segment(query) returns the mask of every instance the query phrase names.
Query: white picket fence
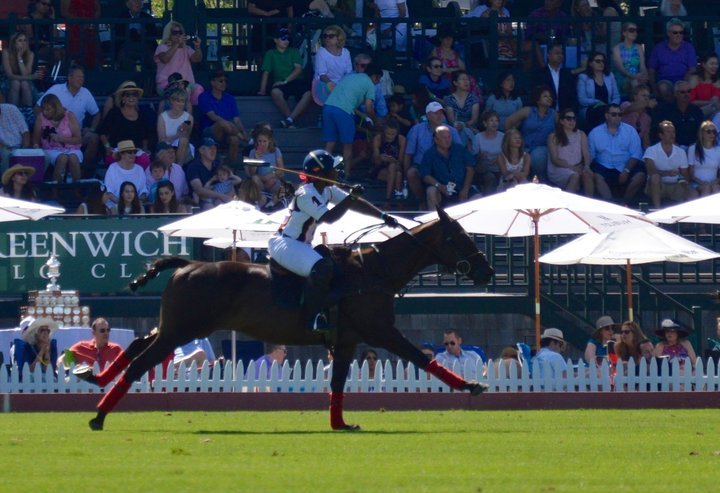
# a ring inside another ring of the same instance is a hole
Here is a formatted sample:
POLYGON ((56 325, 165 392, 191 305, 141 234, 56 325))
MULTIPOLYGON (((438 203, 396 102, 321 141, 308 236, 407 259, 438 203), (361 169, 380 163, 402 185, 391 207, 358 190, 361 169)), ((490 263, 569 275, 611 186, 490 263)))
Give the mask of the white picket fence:
MULTIPOLYGON (((683 372, 680 361, 663 359, 659 365, 642 360, 637 366, 632 361, 615 373, 605 360, 600 366, 587 367, 581 360, 576 364, 569 360, 567 376, 549 367, 543 367, 542 376, 536 361, 530 373, 525 366, 519 370, 514 365, 497 369, 492 360, 485 366, 478 364, 477 375, 483 375, 481 381, 490 385, 489 392, 658 392, 692 392, 720 390, 720 376, 713 361, 698 358, 694 370, 690 370, 690 361, 686 359, 683 372)), ((155 370, 156 379, 151 382, 147 374, 132 386, 130 392, 329 392, 332 366, 326 367, 322 361, 302 363, 298 360, 291 364, 286 360, 282 366, 273 363, 269 378, 264 362, 258 372, 252 361, 245 369, 241 361, 237 364, 234 378, 231 363, 227 362, 224 368, 211 368, 206 365, 199 369, 194 362, 190 368, 181 365, 176 373, 170 369, 166 378, 162 378, 162 369, 159 365, 155 370)), ((369 378, 369 368, 364 361, 362 367, 354 360, 345 388, 345 392, 450 392, 449 387, 424 371, 417 371, 412 364, 378 362, 374 378, 369 378)), ((104 390, 70 376, 55 378, 52 372, 43 373, 38 366, 32 373, 25 364, 21 377, 17 367, 10 367, 9 376, 3 371, 0 381, 0 393, 98 393, 104 390)), ((472 369, 468 363, 465 368, 454 368, 455 372, 469 374, 472 369)))

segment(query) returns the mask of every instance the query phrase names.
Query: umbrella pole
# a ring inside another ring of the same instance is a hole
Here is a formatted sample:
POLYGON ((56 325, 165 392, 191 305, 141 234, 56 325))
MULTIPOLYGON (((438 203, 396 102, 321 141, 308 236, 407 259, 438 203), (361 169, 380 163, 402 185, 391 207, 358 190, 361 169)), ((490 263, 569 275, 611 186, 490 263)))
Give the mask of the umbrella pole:
MULTIPOLYGON (((235 331, 231 329, 231 349, 232 369, 232 373, 233 381, 237 380, 236 379, 236 356, 237 358, 236 338, 237 336, 235 331)), ((234 263, 237 259, 236 247, 237 237, 237 230, 233 230, 233 239, 232 246, 231 259, 234 263)))
POLYGON ((629 320, 634 321, 633 309, 632 280, 631 264, 630 259, 626 259, 626 283, 627 287, 628 307, 629 320))
POLYGON ((534 291, 535 314, 535 336, 536 350, 540 349, 541 322, 540 301, 540 296, 539 292, 540 288, 540 278, 539 255, 539 239, 538 228, 539 216, 533 216, 534 234, 534 285, 535 293, 534 291))

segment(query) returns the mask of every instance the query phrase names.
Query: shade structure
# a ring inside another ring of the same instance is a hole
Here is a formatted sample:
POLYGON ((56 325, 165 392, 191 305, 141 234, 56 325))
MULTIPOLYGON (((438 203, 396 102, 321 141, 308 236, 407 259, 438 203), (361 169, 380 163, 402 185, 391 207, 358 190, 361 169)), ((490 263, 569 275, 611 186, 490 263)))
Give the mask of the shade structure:
MULTIPOLYGON (((566 192, 552 186, 536 183, 529 183, 516 186, 504 192, 470 201, 447 208, 446 212, 469 232, 507 236, 511 237, 534 236, 535 331, 536 335, 536 345, 539 345, 541 326, 539 283, 540 278, 539 263, 539 236, 555 234, 582 234, 590 232, 604 232, 639 226, 652 223, 642 217, 642 213, 628 208, 566 192)), ((433 212, 414 218, 422 223, 437 218, 437 213, 433 212)))
POLYGON ((605 233, 588 233, 540 257, 540 262, 556 265, 586 264, 595 265, 625 265, 629 316, 629 320, 634 320, 632 297, 631 265, 666 261, 687 263, 707 260, 720 257, 717 253, 693 242, 655 226, 648 225, 639 227, 613 231, 605 233))
POLYGON ((64 213, 65 209, 62 208, 5 197, 0 197, 0 222, 4 222, 28 220, 38 220, 51 215, 64 213))
POLYGON ((714 224, 720 224, 720 193, 718 193, 673 206, 661 209, 651 213, 647 214, 647 218, 655 222, 664 223, 676 223, 680 222, 714 224))

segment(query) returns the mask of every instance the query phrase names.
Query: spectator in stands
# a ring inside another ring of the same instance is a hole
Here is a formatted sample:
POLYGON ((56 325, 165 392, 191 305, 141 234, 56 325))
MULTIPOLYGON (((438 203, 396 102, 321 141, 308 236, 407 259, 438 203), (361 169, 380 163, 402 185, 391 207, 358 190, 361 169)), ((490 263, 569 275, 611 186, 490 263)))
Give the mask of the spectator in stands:
POLYGON ((686 17, 688 13, 684 5, 682 0, 661 0, 660 5, 658 11, 658 15, 666 17, 686 17))
POLYGON ((470 91, 470 77, 464 70, 456 71, 452 74, 453 93, 446 97, 443 104, 446 110, 448 123, 454 126, 460 135, 464 145, 468 148, 477 130, 477 124, 479 119, 480 109, 480 102, 470 91))
POLYGON ((34 188, 29 178, 35 173, 35 168, 16 164, 5 171, 2 176, 2 189, 0 195, 7 197, 28 201, 37 202, 37 196, 34 188))
MULTIPOLYGON (((437 127, 446 123, 444 109, 440 103, 434 101, 427 104, 425 108, 426 121, 414 125, 410 130, 406 139, 406 149, 403 170, 408 182, 409 191, 418 199, 422 208, 425 200, 424 182, 419 169, 425 154, 434 144, 434 134, 437 127)), ((451 126, 450 131, 453 137, 453 142, 462 145, 460 137, 455 128, 451 126)))
MULTIPOLYGON (((253 17, 274 18, 294 18, 294 9, 292 0, 254 0, 247 3, 248 14, 253 17)), ((272 45, 265 40, 272 30, 282 28, 287 29, 291 26, 285 24, 265 22, 261 23, 259 22, 252 27, 251 44, 251 54, 257 62, 257 65, 264 66, 264 60, 263 53, 267 50, 271 49, 272 45)), ((283 79, 275 79, 279 81, 283 79)))
MULTIPOLYGON (((161 164, 162 168, 162 172, 159 178, 168 180, 173 183, 174 189, 177 196, 178 200, 183 201, 189 196, 186 174, 182 166, 177 163, 176 157, 177 153, 176 148, 166 142, 159 142, 156 148, 156 162, 161 164)), ((154 179, 152 170, 148 167, 145 171, 146 182, 148 191, 152 183, 159 181, 154 179)))
POLYGON ((481 191, 485 196, 496 193, 500 176, 500 170, 498 162, 498 158, 502 151, 502 144, 504 136, 503 132, 498 131, 500 118, 497 112, 492 110, 486 110, 481 117, 484 130, 475 135, 473 139, 471 151, 476 157, 476 164, 475 171, 476 183, 481 187, 481 191))
POLYGON ((287 181, 281 180, 282 185, 265 203, 262 207, 263 212, 270 213, 282 210, 287 209, 294 198, 294 194, 296 189, 294 185, 287 181))
POLYGON ((425 113, 425 109, 430 102, 432 102, 432 98, 426 87, 421 85, 418 85, 411 95, 411 103, 409 108, 409 112, 414 123, 415 124, 428 121, 425 113))
POLYGON ((502 378, 510 378, 511 372, 511 368, 515 367, 515 375, 519 377, 522 372, 522 365, 520 359, 520 355, 517 349, 511 346, 508 346, 502 349, 500 356, 495 363, 495 376, 502 378))
POLYGON ((667 39, 655 45, 648 61, 648 75, 651 87, 657 92, 657 83, 662 80, 667 80, 673 83, 684 79, 689 72, 697 66, 697 56, 693 45, 683 39, 685 31, 684 23, 675 17, 666 23, 667 39))
POLYGON ((166 97, 169 102, 169 108, 158 115, 156 127, 158 139, 158 143, 166 143, 176 148, 176 159, 180 164, 184 164, 194 157, 194 148, 190 142, 190 136, 193 126, 193 116, 185 110, 186 105, 188 98, 188 93, 183 89, 177 89, 172 91, 166 91, 166 97))
POLYGON ((684 80, 679 80, 674 85, 674 93, 675 99, 674 103, 666 103, 657 105, 652 114, 653 124, 655 125, 664 120, 668 120, 672 122, 676 130, 676 143, 685 150, 696 141, 697 133, 701 123, 705 120, 702 110, 697 106, 690 103, 690 84, 684 80))
POLYGON ((565 39, 569 31, 570 24, 565 22, 551 22, 555 18, 567 18, 568 14, 561 10, 562 4, 562 0, 544 0, 543 6, 531 11, 528 17, 528 23, 525 33, 525 40, 523 44, 523 52, 526 58, 525 66, 528 68, 534 66, 538 68, 543 66, 542 55, 539 49, 539 44, 551 44, 556 39, 565 39))
POLYGON ((379 27, 378 41, 379 47, 386 49, 390 48, 394 51, 400 54, 404 54, 408 47, 408 19, 410 16, 406 0, 374 0, 369 5, 375 12, 376 16, 383 19, 394 18, 401 20, 396 23, 382 23, 379 27))
MULTIPOLYGON (((389 112, 388 107, 383 90, 381 81, 378 81, 375 85, 375 95, 374 106, 375 112, 380 121, 387 116, 389 112)), ((364 73, 368 65, 372 62, 372 58, 365 53, 360 53, 354 57, 354 72, 359 73, 364 73)), ((356 111, 356 115, 361 118, 365 118, 364 110, 364 106, 360 105, 356 111)))
POLYGON ((522 99, 517 95, 514 75, 511 71, 500 72, 497 81, 497 86, 494 92, 487 98, 485 106, 485 111, 492 111, 496 112, 499 119, 499 127, 504 129, 506 118, 522 108, 522 99))
POLYGON ((203 53, 201 49, 201 39, 196 36, 190 37, 186 35, 183 25, 176 21, 170 21, 164 26, 161 43, 154 52, 154 60, 157 66, 156 79, 156 89, 158 94, 162 96, 168 84, 168 77, 175 72, 180 73, 189 83, 190 100, 193 105, 197 105, 199 96, 203 91, 202 86, 196 83, 192 68, 193 63, 200 63, 203 59, 203 53), (193 47, 187 45, 191 40, 193 47))
MULTIPOLYGON (((160 183, 167 181, 170 181, 165 178, 165 166, 158 160, 154 160, 145 171, 147 181, 148 195, 148 200, 151 204, 155 203, 157 196, 157 190, 160 183)), ((168 144, 162 143, 163 146, 168 144)))
POLYGON ((185 205, 178 200, 174 186, 172 182, 168 180, 163 180, 158 184, 156 192, 156 199, 152 204, 150 208, 150 212, 156 214, 167 214, 188 213, 190 212, 185 205))
POLYGON ((687 357, 694 368, 697 357, 691 343, 687 338, 689 336, 689 332, 674 321, 670 319, 664 319, 661 323, 661 327, 654 332, 661 340, 655 347, 655 357, 659 358, 668 357, 670 362, 674 359, 679 359, 681 370, 683 366, 687 357))
POLYGON ((227 163, 235 163, 238 158, 241 141, 247 141, 248 137, 245 128, 241 119, 235 98, 226 91, 227 83, 227 76, 223 69, 218 69, 211 75, 210 82, 211 90, 205 92, 200 96, 199 103, 201 118, 201 128, 206 136, 208 131, 216 142, 228 142, 227 163))
POLYGON ((72 182, 78 182, 82 178, 81 165, 83 158, 81 147, 82 136, 80 126, 74 114, 63 107, 58 97, 50 93, 42 98, 40 115, 36 119, 33 134, 33 147, 42 149, 45 153, 49 162, 53 167, 53 181, 64 183, 66 179, 66 173, 70 174, 72 182))
POLYGON ((720 178, 719 174, 720 166, 720 148, 717 142, 717 135, 718 133, 716 125, 710 121, 704 121, 700 126, 696 143, 690 146, 687 154, 691 180, 691 184, 695 187, 700 197, 706 196, 720 192, 720 178))
POLYGON ((640 342, 647 338, 638 324, 633 321, 627 321, 622 324, 620 332, 621 336, 620 341, 615 344, 615 352, 620 361, 627 363, 632 358, 637 364, 641 355, 639 345, 640 342))
POLYGON ((154 140, 155 128, 150 123, 150 119, 140 107, 138 102, 144 91, 132 81, 124 81, 114 93, 115 105, 102 120, 97 129, 101 141, 105 149, 105 163, 109 165, 114 161, 116 147, 122 141, 132 141, 140 144, 134 161, 144 169, 150 164, 150 154, 149 147, 151 139, 154 140))
POLYGON ((16 32, 10 37, 7 48, 2 51, 2 66, 5 77, 8 81, 9 86, 8 91, 8 103, 15 105, 32 106, 33 102, 33 81, 40 79, 45 75, 38 70, 33 70, 35 58, 35 54, 30 50, 27 35, 23 32, 16 32))
POLYGON ((604 42, 605 30, 604 22, 596 21, 594 17, 598 16, 588 0, 572 0, 570 15, 578 21, 572 27, 573 31, 573 35, 577 36, 577 43, 580 53, 580 67, 574 72, 578 73, 588 66, 588 62, 591 52, 595 51, 606 52, 606 47, 604 42))
POLYGON ((587 129, 593 129, 603 121, 605 106, 611 103, 620 104, 620 94, 614 76, 610 71, 610 67, 604 54, 593 50, 588 58, 589 62, 585 71, 578 76, 577 88, 580 116, 587 129))
POLYGON ((587 138, 587 134, 577 128, 577 117, 574 109, 565 109, 560 112, 559 118, 555 125, 555 131, 548 137, 547 144, 549 152, 548 173, 548 178, 550 182, 569 192, 578 193, 581 188, 586 196, 592 197, 594 193, 594 177, 590 166, 591 162, 587 138))
POLYGON ((263 73, 258 94, 263 96, 267 94, 268 84, 270 84, 270 94, 274 103, 284 117, 280 124, 286 128, 292 128, 296 125, 295 121, 308 107, 312 100, 310 85, 304 81, 302 63, 298 49, 289 46, 290 33, 287 28, 281 27, 276 32, 274 38, 275 48, 267 51, 263 59, 262 68, 263 73), (292 96, 296 99, 296 105, 291 112, 288 106, 287 99, 292 96))
POLYGON ((653 109, 657 104, 657 100, 651 98, 649 85, 641 84, 636 86, 632 90, 632 100, 623 102, 620 106, 622 114, 621 121, 635 128, 640 137, 643 149, 650 147, 650 129, 652 120, 649 111, 653 109))
MULTIPOLYGON (((235 197, 235 187, 240 185, 242 183, 242 179, 233 173, 232 169, 229 166, 221 165, 217 167, 215 175, 205 184, 205 188, 209 189, 214 192, 221 194, 227 197, 231 200, 235 197)), ((217 199, 213 202, 216 206, 226 202, 228 200, 217 199)), ((262 190, 262 186, 260 183, 258 186, 260 190, 262 190)))
POLYGON ((352 175, 353 165, 353 145, 355 134, 355 126, 354 113, 357 107, 362 104, 365 108, 365 113, 374 123, 378 120, 374 109, 375 93, 375 86, 382 77, 382 68, 372 63, 365 68, 364 73, 352 73, 343 78, 328 97, 323 108, 322 137, 326 151, 332 153, 337 142, 341 142, 345 173, 349 180, 352 175))
POLYGON ((198 156, 188 164, 186 174, 188 183, 193 195, 193 204, 201 206, 204 211, 213 207, 213 202, 218 199, 225 203, 231 199, 227 196, 213 191, 204 186, 214 175, 219 164, 216 160, 217 152, 217 144, 215 140, 210 137, 204 137, 198 149, 198 156))
POLYGON ((450 94, 451 90, 450 80, 443 76, 443 63, 441 59, 435 56, 430 56, 423 65, 423 74, 421 74, 418 81, 418 85, 424 87, 429 94, 432 100, 442 102, 444 98, 450 94))
POLYGON ((443 366, 453 371, 468 381, 477 381, 479 376, 478 371, 478 365, 482 366, 482 360, 480 356, 477 352, 470 350, 464 350, 462 347, 462 338, 459 331, 454 329, 444 330, 443 337, 443 344, 445 351, 438 353, 435 357, 436 361, 443 366), (466 374, 466 365, 469 371, 466 374))
POLYGON ((75 63, 81 64, 89 68, 94 68, 97 64, 97 59, 99 52, 98 26, 90 21, 99 18, 101 14, 101 8, 99 0, 61 0, 61 17, 65 19, 86 19, 86 23, 75 23, 67 25, 67 53, 70 60, 75 63))
POLYGON ((68 77, 66 82, 55 84, 46 91, 44 95, 53 94, 58 97, 63 107, 73 113, 81 126, 83 156, 84 154, 83 166, 84 178, 91 178, 95 177, 100 141, 99 135, 96 131, 101 121, 101 114, 93 94, 84 86, 85 78, 84 67, 75 64, 68 69, 68 77), (92 117, 88 123, 88 116, 92 117))
MULTIPOLYGON (((64 59, 64 55, 59 47, 60 45, 59 32, 56 24, 40 22, 33 22, 24 26, 23 29, 31 43, 31 48, 37 55, 39 60, 43 60, 64 59)), ((55 19, 55 12, 53 4, 51 0, 37 0, 30 3, 30 9, 29 18, 33 21, 47 21, 55 19)))
POLYGON ((97 215, 108 216, 113 214, 113 210, 106 205, 110 200, 109 194, 106 190, 105 185, 100 182, 95 181, 90 187, 84 200, 78 207, 75 213, 81 215, 97 215))
POLYGON ((653 206, 658 210, 662 205, 662 199, 667 198, 674 202, 681 202, 692 199, 697 198, 697 192, 689 186, 690 176, 688 166, 688 157, 685 151, 675 144, 675 128, 672 122, 666 120, 658 123, 658 134, 660 141, 646 150, 643 158, 647 172, 648 178, 647 188, 651 198, 653 206))
POLYGON ((267 379, 271 378, 271 369, 274 362, 278 364, 278 374, 280 371, 287 355, 287 350, 284 345, 268 344, 266 346, 266 354, 254 361, 255 365, 255 379, 260 378, 261 366, 265 364, 265 374, 267 379))
MULTIPOLYGON (((114 24, 115 51, 118 68, 123 71, 135 70, 139 63, 146 70, 153 66, 153 55, 157 48, 156 40, 158 36, 155 22, 142 23, 136 22, 114 24)), ((125 0, 126 8, 118 18, 136 20, 143 20, 154 19, 150 14, 142 10, 143 0, 125 0)))
POLYGON ((502 152, 498 156, 498 167, 500 176, 500 180, 498 190, 506 190, 522 183, 527 183, 529 174, 531 169, 531 158, 529 153, 524 150, 523 136, 517 129, 511 128, 504 134, 501 148, 502 152))
POLYGON ((16 352, 14 356, 16 363, 20 366, 27 362, 32 373, 38 364, 41 365, 41 371, 45 372, 49 365, 54 372, 58 355, 57 354, 57 347, 52 341, 52 333, 58 329, 58 324, 50 318, 42 318, 26 317, 20 322, 21 334, 21 338, 25 344, 20 348, 15 348, 16 352), (19 349, 23 349, 20 354, 16 353, 19 349))
POLYGON ((22 115, 16 106, 11 104, 0 103, 0 170, 4 170, 8 168, 10 155, 16 148, 26 148, 30 147, 30 133, 26 122, 22 115))
POLYGON ((277 147, 272 130, 265 128, 261 128, 256 131, 254 136, 255 144, 248 155, 252 159, 258 159, 270 164, 270 166, 245 166, 245 171, 247 176, 257 183, 263 193, 270 195, 274 194, 282 186, 281 179, 284 174, 284 160, 281 150, 277 147))
POLYGON ((116 343, 110 342, 110 334, 111 330, 109 322, 105 318, 99 317, 92 322, 91 327, 92 339, 78 342, 65 351, 58 361, 59 368, 64 364, 67 368, 72 364, 83 364, 91 366, 97 363, 101 371, 108 364, 115 360, 122 351, 122 347, 116 343))
POLYGON ((437 206, 467 201, 472 193, 471 188, 473 183, 475 160, 466 147, 461 144, 454 144, 448 125, 440 125, 434 129, 434 144, 424 155, 420 168, 420 172, 427 187, 426 192, 428 209, 435 210, 437 206))
POLYGON ((577 108, 578 104, 577 97, 577 89, 576 78, 572 71, 564 66, 565 54, 565 47, 562 43, 556 42, 548 46, 547 59, 547 64, 542 68, 533 72, 534 86, 545 86, 550 88, 556 111, 567 108, 577 108))
POLYGON ((596 320, 596 328, 592 334, 591 338, 587 342, 584 353, 584 361, 589 365, 593 362, 600 366, 603 359, 607 358, 608 354, 608 342, 614 340, 615 332, 618 326, 611 317, 607 315, 603 315, 596 320))
POLYGON ((439 59, 442 63, 442 73, 448 80, 452 80, 452 75, 459 71, 465 71, 466 67, 465 63, 458 52, 454 48, 454 36, 453 27, 449 25, 439 25, 437 33, 438 46, 431 51, 430 55, 439 59))
POLYGON ((648 75, 645 63, 645 54, 643 45, 637 42, 638 34, 638 28, 636 24, 632 22, 627 22, 622 24, 621 41, 613 47, 612 57, 614 72, 618 88, 622 96, 627 96, 632 93, 633 89, 641 84, 646 84, 648 80, 648 75))
POLYGON ((361 365, 366 364, 368 368, 368 378, 371 380, 375 379, 375 374, 376 370, 380 370, 379 371, 382 380, 382 366, 378 369, 377 365, 379 359, 377 353, 374 349, 370 348, 362 352, 361 357, 359 363, 361 365))
MULTIPOLYGON (((513 35, 512 26, 509 22, 497 22, 498 42, 498 50, 497 55, 500 60, 514 60, 517 56, 517 41, 513 35)), ((486 0, 485 4, 479 4, 464 16, 467 18, 471 17, 490 18, 494 16, 498 18, 506 17, 510 17, 510 13, 506 6, 506 0, 486 0)), ((487 45, 484 41, 482 44, 487 45)), ((495 55, 487 53, 491 56, 495 55)))
POLYGON ((395 199, 403 199, 402 184, 402 164, 404 159, 406 144, 406 138, 399 133, 399 126, 396 120, 388 120, 383 126, 378 134, 373 137, 372 145, 373 149, 373 167, 370 173, 371 177, 386 182, 386 191, 385 197, 388 201, 394 196, 395 199))
POLYGON ((533 361, 538 361, 538 376, 540 379, 544 378, 544 372, 546 368, 550 370, 552 378, 565 377, 567 373, 568 369, 567 363, 561 355, 566 346, 563 333, 560 329, 554 328, 548 328, 543 331, 540 338, 540 349, 535 356, 533 361))
POLYGON ((211 367, 217 362, 212 346, 207 338, 193 340, 184 345, 178 347, 174 350, 173 359, 173 366, 177 369, 183 362, 188 370, 194 361, 199 369, 207 362, 211 367))
POLYGON ((318 50, 315 56, 314 65, 314 77, 313 84, 315 97, 314 98, 317 103, 322 105, 327 96, 344 76, 352 72, 353 68, 350 53, 345 46, 346 38, 345 31, 339 25, 331 25, 324 28, 322 35, 322 45, 318 50))
POLYGON ((145 213, 145 209, 140 199, 136 185, 132 181, 127 181, 122 183, 120 187, 119 198, 116 207, 116 214, 119 216, 136 215, 145 213))
POLYGON ((111 199, 110 207, 120 203, 123 190, 121 186, 126 182, 131 182, 135 187, 135 195, 142 200, 146 199, 147 193, 146 180, 144 170, 140 166, 135 163, 137 149, 133 141, 129 140, 125 140, 118 143, 117 151, 115 155, 117 161, 111 164, 108 168, 105 175, 104 182, 111 199))
POLYGON ((715 53, 709 53, 702 56, 696 73, 690 76, 689 80, 691 89, 690 98, 691 103, 699 107, 703 110, 704 117, 708 118, 712 118, 720 108, 720 81, 718 81, 718 70, 720 66, 718 55, 715 53))
POLYGON ((627 203, 633 200, 638 193, 643 189, 646 179, 645 167, 642 161, 642 146, 637 132, 630 125, 621 122, 621 112, 619 106, 614 103, 607 106, 605 115, 606 123, 595 127, 588 136, 590 155, 592 160, 591 167, 594 174, 596 192, 605 200, 611 200, 614 196, 620 196, 627 203))
POLYGON ((534 106, 525 106, 507 118, 505 124, 506 130, 518 128, 522 134, 526 151, 531 155, 531 174, 538 177, 541 182, 547 182, 547 165, 548 157, 547 140, 549 135, 553 132, 557 118, 557 113, 554 108, 554 103, 551 89, 546 86, 538 86, 531 93, 531 100, 534 106))
POLYGON ((265 208, 268 203, 268 197, 262 193, 261 189, 255 181, 251 180, 243 180, 237 188, 236 186, 236 197, 237 199, 252 205, 258 210, 265 208))

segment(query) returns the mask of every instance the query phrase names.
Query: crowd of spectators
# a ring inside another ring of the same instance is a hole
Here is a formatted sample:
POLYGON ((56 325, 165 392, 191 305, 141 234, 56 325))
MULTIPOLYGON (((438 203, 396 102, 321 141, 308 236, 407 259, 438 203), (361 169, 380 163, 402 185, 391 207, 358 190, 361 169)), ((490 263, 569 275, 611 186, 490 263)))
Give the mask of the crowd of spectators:
MULTIPOLYGON (((698 58, 683 2, 662 2, 655 28, 662 37, 647 55, 639 40, 639 23, 625 21, 625 12, 613 0, 601 0, 595 9, 587 0, 575 0, 566 14, 561 0, 544 0, 528 17, 525 35, 517 38, 510 23, 497 22, 499 40, 494 48, 484 40, 483 50, 498 49, 497 58, 512 67, 533 68, 530 77, 517 70, 503 70, 495 81, 483 85, 464 57, 468 51, 453 24, 438 23, 433 46, 409 46, 405 18, 412 18, 405 1, 375 1, 370 12, 398 22, 380 24, 376 46, 414 55, 418 66, 414 90, 388 84, 388 73, 372 58, 370 49, 348 44, 357 32, 339 22, 319 29, 321 43, 306 67, 293 37, 296 27, 292 22, 252 29, 261 81, 256 94, 270 96, 280 115, 276 126, 293 129, 311 104, 322 106, 321 128, 326 150, 342 153, 349 178, 382 181, 386 208, 401 206, 408 197, 423 209, 495 193, 535 179, 573 192, 633 205, 648 201, 655 208, 719 191, 717 129, 720 91, 718 54, 705 52, 698 58)), ((259 207, 281 203, 277 194, 286 194, 291 184, 283 175, 284 159, 270 123, 260 133, 248 134, 224 70, 213 70, 204 88, 194 73, 205 60, 203 41, 175 19, 160 27, 144 9, 140 0, 126 0, 123 15, 139 21, 112 26, 111 61, 118 67, 138 67, 155 74, 153 88, 131 80, 122 81, 100 111, 92 88, 85 87, 85 72, 99 61, 94 50, 107 51, 95 24, 70 24, 63 44, 47 18, 94 19, 102 14, 97 0, 63 0, 57 18, 51 1, 34 0, 29 7, 26 24, 10 34, 2 52, 3 103, 0 107, 0 164, 3 172, 24 161, 12 158, 15 150, 32 147, 45 152, 45 167, 35 167, 22 195, 38 200, 33 187, 41 181, 64 183, 101 178, 110 213, 207 208, 240 195, 254 198, 259 207), (39 58, 71 60, 65 81, 46 87, 47 67, 39 58), (119 206, 124 182, 131 182, 143 207, 119 206), (267 170, 238 166, 245 147, 252 157, 272 162, 267 170), (165 204, 155 206, 161 188, 165 204), (229 164, 230 173, 218 167, 229 164)), ((250 2, 247 12, 260 17, 293 17, 295 2, 250 2)), ((504 0, 487 0, 466 14, 467 18, 509 17, 509 7, 504 0)), ((327 18, 353 9, 316 1, 300 11, 314 10, 327 18)), ((31 170, 17 168, 3 178, 4 194, 20 194, 15 182, 31 170)))

